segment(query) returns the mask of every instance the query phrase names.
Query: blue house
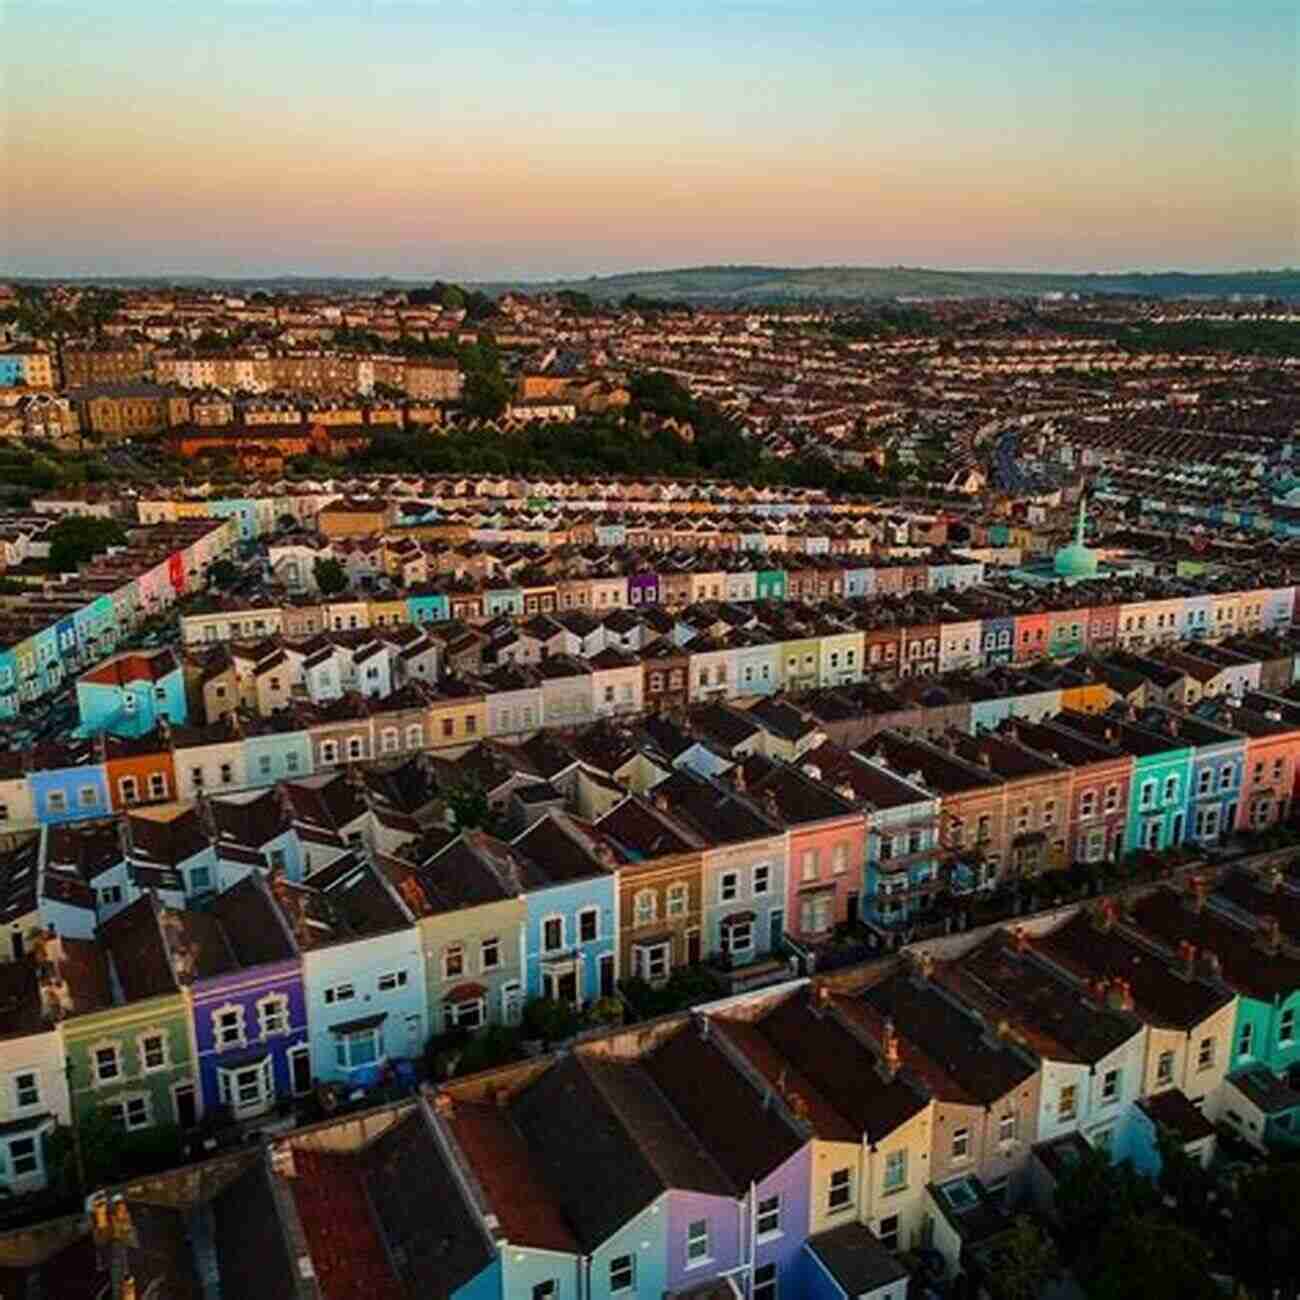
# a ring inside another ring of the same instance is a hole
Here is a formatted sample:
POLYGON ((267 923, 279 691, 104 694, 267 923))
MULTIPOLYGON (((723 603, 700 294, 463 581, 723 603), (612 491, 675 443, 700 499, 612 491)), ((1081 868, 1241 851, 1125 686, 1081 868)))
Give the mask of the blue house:
POLYGON ((1144 724, 1168 733, 1172 729, 1180 737, 1194 744, 1188 793, 1187 838, 1195 843, 1212 844, 1235 827, 1242 792, 1246 745, 1244 736, 1195 716, 1184 717, 1162 709, 1151 709, 1142 718, 1144 724))
POLYGON ((106 769, 101 749, 94 741, 78 740, 41 746, 33 754, 33 769, 28 776, 35 816, 41 824, 53 824, 89 817, 103 817, 113 811, 109 797, 106 769))
POLYGON ((617 977, 617 866, 620 858, 613 842, 582 820, 552 811, 536 821, 511 844, 526 859, 521 882, 525 904, 525 997, 546 997, 579 1006, 614 993, 617 977))
POLYGON ((187 720, 187 703, 181 666, 171 649, 165 648, 148 652, 128 652, 110 658, 80 677, 77 684, 77 698, 82 734, 99 734, 106 731, 124 737, 135 737, 152 732, 161 720, 170 724, 183 723, 187 720))

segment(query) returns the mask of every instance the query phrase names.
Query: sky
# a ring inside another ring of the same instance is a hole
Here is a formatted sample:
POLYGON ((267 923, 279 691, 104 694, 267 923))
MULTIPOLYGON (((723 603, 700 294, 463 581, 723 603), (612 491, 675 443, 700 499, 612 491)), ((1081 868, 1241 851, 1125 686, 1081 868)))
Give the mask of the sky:
POLYGON ((1300 265, 1300 5, 1262 0, 997 1, 859 0, 532 0, 339 0, 0 0, 0 272, 37 275, 324 274, 479 280, 568 276, 719 263, 1049 270, 1243 269, 1300 265))

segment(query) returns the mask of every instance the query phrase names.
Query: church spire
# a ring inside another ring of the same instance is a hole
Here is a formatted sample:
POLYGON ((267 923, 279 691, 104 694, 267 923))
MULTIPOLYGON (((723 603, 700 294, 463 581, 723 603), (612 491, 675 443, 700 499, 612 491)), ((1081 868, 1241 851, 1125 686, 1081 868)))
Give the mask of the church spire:
POLYGON ((1085 542, 1086 502, 1086 493, 1081 491, 1079 502, 1078 518, 1076 526, 1075 541, 1076 545, 1083 546, 1085 542))

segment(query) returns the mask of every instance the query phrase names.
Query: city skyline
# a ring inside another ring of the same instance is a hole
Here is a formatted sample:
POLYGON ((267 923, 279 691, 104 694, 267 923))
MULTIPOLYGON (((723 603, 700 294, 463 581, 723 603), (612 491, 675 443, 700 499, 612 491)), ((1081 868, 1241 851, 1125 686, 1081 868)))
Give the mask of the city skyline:
POLYGON ((809 15, 772 4, 715 5, 702 15, 681 4, 544 3, 524 7, 457 4, 234 4, 178 13, 156 3, 10 5, 6 19, 7 226, 2 272, 23 275, 388 275, 400 278, 539 279, 725 263, 1039 271, 1224 270, 1295 265, 1299 261, 1294 161, 1296 20, 1291 8, 1267 3, 1183 7, 1094 5, 1079 14, 1045 13, 1033 3, 819 6, 809 15))

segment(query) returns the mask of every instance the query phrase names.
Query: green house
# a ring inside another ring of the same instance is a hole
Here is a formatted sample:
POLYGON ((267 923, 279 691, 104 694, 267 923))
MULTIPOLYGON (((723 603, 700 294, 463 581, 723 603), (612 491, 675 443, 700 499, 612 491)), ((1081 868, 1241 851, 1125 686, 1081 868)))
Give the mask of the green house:
POLYGON ((190 1015, 182 977, 202 956, 168 943, 166 910, 153 894, 147 894, 100 925, 95 940, 64 939, 58 991, 64 1017, 61 1022, 73 1119, 79 1123, 104 1106, 128 1134, 167 1124, 192 1125, 197 1118, 197 1098, 194 1073, 190 1015))

